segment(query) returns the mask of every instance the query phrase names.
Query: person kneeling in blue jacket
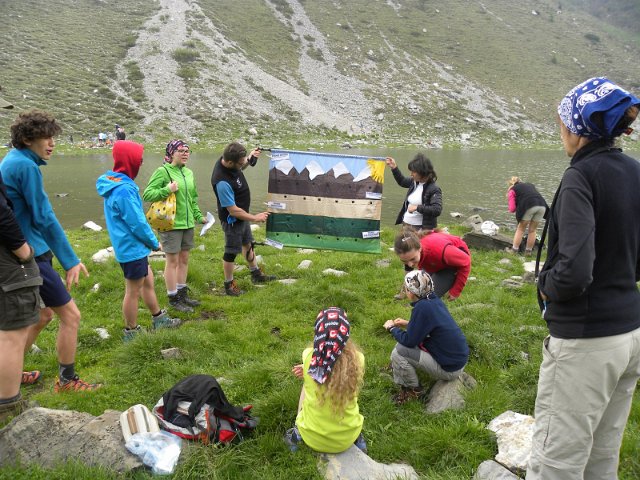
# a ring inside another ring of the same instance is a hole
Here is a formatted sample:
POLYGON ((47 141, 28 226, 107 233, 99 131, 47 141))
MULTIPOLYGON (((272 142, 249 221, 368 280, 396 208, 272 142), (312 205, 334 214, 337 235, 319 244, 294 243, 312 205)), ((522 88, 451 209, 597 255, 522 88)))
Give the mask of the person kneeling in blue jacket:
POLYGON ((424 270, 415 270, 406 274, 404 282, 405 290, 413 308, 409 322, 401 318, 386 321, 383 326, 398 341, 391 355, 391 364, 394 382, 401 387, 401 391, 393 397, 394 402, 399 405, 422 396, 423 392, 416 370, 422 370, 436 380, 455 380, 461 375, 468 360, 469 350, 465 336, 450 314, 442 300, 435 295, 433 280, 424 270))

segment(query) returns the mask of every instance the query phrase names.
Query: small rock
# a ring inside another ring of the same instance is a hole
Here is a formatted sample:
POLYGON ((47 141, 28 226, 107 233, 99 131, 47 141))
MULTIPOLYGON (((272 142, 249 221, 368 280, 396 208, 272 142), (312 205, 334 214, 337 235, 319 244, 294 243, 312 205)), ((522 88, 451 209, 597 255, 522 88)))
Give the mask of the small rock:
POLYGON ((248 129, 248 133, 251 135, 257 135, 258 133, 257 129, 254 127, 252 127, 248 129))
POLYGON ((450 216, 453 218, 461 218, 462 216, 463 215, 459 212, 450 212, 450 216))
POLYGON ((518 288, 522 288, 525 284, 523 282, 511 279, 506 279, 502 281, 502 286, 509 288, 514 288, 514 289, 518 288))
POLYGON ((98 334, 100 338, 105 339, 111 338, 110 337, 110 335, 107 329, 106 328, 98 327, 99 328, 95 328, 95 330, 98 334))
POLYGON ((306 260, 306 259, 301 261, 297 268, 300 269, 307 269, 312 265, 312 261, 310 260, 306 260))
POLYGON ((464 226, 471 228, 475 231, 480 231, 481 224, 483 223, 483 219, 478 215, 473 215, 469 217, 461 224, 464 226))
POLYGON ((529 354, 525 352, 520 352, 520 355, 523 360, 528 361, 529 359, 529 354))
POLYGON ((503 466, 492 460, 486 460, 480 464, 472 480, 519 480, 521 479, 503 466))
POLYGON ((476 380, 464 371, 459 378, 450 381, 440 380, 435 383, 429 392, 428 401, 426 408, 427 413, 433 414, 452 409, 456 410, 464 408, 465 402, 462 393, 464 388, 473 389, 477 384, 476 380))
POLYGON ((106 263, 109 259, 114 257, 113 253, 107 249, 101 249, 92 256, 92 261, 96 263, 106 263))
POLYGON ((55 193, 56 197, 64 198, 65 197, 69 195, 68 193, 55 193))
POLYGON ((148 257, 150 261, 163 261, 167 258, 165 252, 161 251, 152 251, 149 255, 148 257))
POLYGON ((36 344, 32 344, 30 350, 31 353, 34 354, 41 354, 42 352, 42 351, 36 344))
POLYGON ((381 259, 376 261, 376 266, 379 268, 388 268, 390 265, 391 261, 388 259, 381 259))
POLYGON ((98 232, 102 230, 102 227, 98 225, 92 221, 87 221, 89 222, 84 223, 81 228, 84 229, 92 230, 93 231, 98 232))
POLYGON ((342 271, 329 268, 324 270, 323 271, 322 273, 326 275, 332 275, 340 277, 348 274, 347 273, 347 272, 342 271))
POLYGON ((314 249, 310 249, 300 248, 298 250, 297 248, 297 253, 306 254, 316 253, 318 251, 314 249))
POLYGON ((291 285, 295 283, 296 283, 297 279, 289 278, 285 279, 281 279, 277 280, 279 283, 286 285, 291 285))
POLYGON ((522 277, 523 282, 533 284, 537 283, 536 282, 535 274, 532 272, 525 272, 522 277))
POLYGON ((468 277, 468 281, 473 281, 477 280, 477 277, 473 276, 469 276, 471 277, 468 277))
POLYGON ((197 249, 197 250, 201 251, 205 251, 205 244, 202 244, 198 246, 197 249))
POLYGON ((184 358, 180 349, 173 347, 175 348, 170 348, 161 350, 161 354, 163 358, 163 359, 167 360, 172 359, 179 359, 184 358))
POLYGON ((512 280, 521 281, 523 280, 523 277, 522 276, 514 275, 510 277, 512 280))
POLYGON ((236 265, 238 264, 234 265, 234 272, 239 272, 244 270, 248 268, 244 265, 236 265))
POLYGON ((511 260, 507 258, 500 259, 498 263, 502 265, 507 265, 511 264, 511 260))
POLYGON ((101 285, 100 283, 96 283, 91 289, 91 292, 98 292, 98 289, 99 291, 101 285))
MULTIPOLYGON (((535 272, 535 267, 536 261, 527 261, 529 262, 524 262, 523 265, 525 272, 535 272)), ((544 263, 545 262, 541 262, 540 265, 540 269, 541 271, 544 263)))

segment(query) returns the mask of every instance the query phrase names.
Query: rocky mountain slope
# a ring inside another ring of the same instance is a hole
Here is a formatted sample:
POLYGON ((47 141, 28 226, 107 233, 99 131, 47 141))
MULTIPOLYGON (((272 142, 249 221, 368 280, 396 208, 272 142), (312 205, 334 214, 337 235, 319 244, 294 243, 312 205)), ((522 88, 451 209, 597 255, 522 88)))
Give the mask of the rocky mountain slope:
MULTIPOLYGON (((48 0, 3 0, 9 8, 0 37, 3 47, 0 58, 5 95, 20 108, 40 107, 54 111, 64 123, 65 133, 79 138, 90 137, 119 123, 146 141, 161 141, 174 134, 207 144, 223 143, 232 138, 251 136, 254 141, 276 143, 295 137, 316 144, 351 137, 370 144, 477 145, 543 144, 555 136, 554 111, 558 99, 574 84, 593 75, 607 75, 631 89, 640 89, 637 61, 640 50, 640 35, 595 18, 575 0, 563 7, 557 1, 393 0, 128 0, 48 0)), ((7 114, 0 116, 0 127, 5 132, 11 119, 7 114)))

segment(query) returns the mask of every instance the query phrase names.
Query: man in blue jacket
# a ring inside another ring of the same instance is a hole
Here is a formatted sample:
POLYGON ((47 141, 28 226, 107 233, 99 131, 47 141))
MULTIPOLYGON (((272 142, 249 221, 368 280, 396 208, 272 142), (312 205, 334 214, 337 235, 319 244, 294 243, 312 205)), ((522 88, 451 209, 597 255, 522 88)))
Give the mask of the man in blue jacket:
POLYGON ((132 141, 120 140, 114 144, 112 151, 114 162, 114 168, 98 178, 96 186, 99 195, 104 198, 104 211, 107 228, 115 253, 116 259, 120 264, 124 274, 126 287, 122 308, 125 323, 124 340, 127 341, 143 330, 137 323, 138 309, 138 301, 141 297, 153 316, 152 325, 154 329, 180 326, 181 320, 169 317, 165 309, 160 309, 155 292, 153 272, 149 266, 148 257, 151 250, 156 251, 160 248, 158 241, 146 219, 143 209, 138 186, 133 182, 143 161, 143 146, 132 141))
POLYGON ((20 114, 11 127, 11 141, 15 148, 8 153, 0 164, 0 172, 7 188, 7 194, 13 205, 14 213, 28 243, 32 246, 43 282, 40 288, 40 295, 46 308, 41 310, 39 322, 31 327, 25 348, 30 347, 39 333, 53 318, 54 312, 61 319, 57 339, 57 348, 59 367, 59 376, 55 383, 54 392, 96 390, 102 384, 90 384, 81 380, 75 372, 75 358, 77 346, 77 338, 81 315, 75 303, 68 292, 72 285, 78 285, 80 273, 88 274, 86 268, 76 255, 55 215, 44 188, 40 166, 46 165, 52 154, 55 146, 54 136, 61 134, 61 127, 52 115, 40 110, 32 110, 20 114), (66 287, 51 264, 54 254, 65 271, 66 287))

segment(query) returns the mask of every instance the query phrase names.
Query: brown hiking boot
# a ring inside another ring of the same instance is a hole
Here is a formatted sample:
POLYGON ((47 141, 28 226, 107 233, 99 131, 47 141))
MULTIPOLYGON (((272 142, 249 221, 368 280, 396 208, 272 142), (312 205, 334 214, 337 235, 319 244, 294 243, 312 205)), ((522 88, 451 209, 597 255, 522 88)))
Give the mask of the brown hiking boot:
POLYGON ((418 387, 414 388, 410 387, 401 387, 401 391, 397 394, 392 397, 393 402, 397 405, 402 405, 412 400, 422 400, 423 394, 424 393, 422 387, 418 387))
POLYGON ((7 420, 11 417, 14 417, 19 415, 25 410, 29 407, 26 401, 21 397, 19 399, 13 402, 5 404, 0 405, 0 422, 7 420))
POLYGON ((241 290, 238 286, 235 280, 232 280, 228 282, 226 281, 224 282, 224 286, 226 295, 233 296, 239 296, 245 293, 245 291, 241 290))
POLYGON ((259 268, 258 269, 251 271, 251 279, 254 284, 264 283, 267 282, 272 281, 276 279, 276 276, 272 275, 265 275, 263 271, 259 268))

